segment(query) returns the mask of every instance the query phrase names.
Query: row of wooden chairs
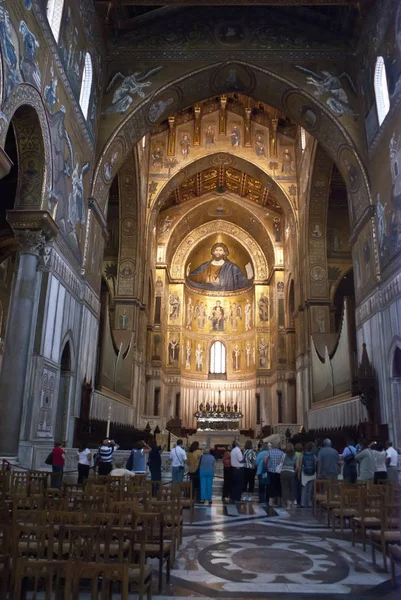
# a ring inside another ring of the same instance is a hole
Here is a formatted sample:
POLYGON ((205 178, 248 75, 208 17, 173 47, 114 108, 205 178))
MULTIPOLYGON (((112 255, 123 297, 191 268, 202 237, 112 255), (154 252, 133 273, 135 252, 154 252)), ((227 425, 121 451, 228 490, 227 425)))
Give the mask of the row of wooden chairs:
POLYGON ((399 554, 394 548, 401 546, 401 491, 399 486, 390 484, 375 485, 368 481, 365 485, 357 484, 349 484, 345 482, 325 480, 315 480, 315 511, 317 506, 327 511, 328 524, 334 532, 338 524, 342 533, 347 522, 351 529, 352 544, 355 545, 357 536, 360 536, 363 550, 365 551, 369 532, 373 564, 376 565, 376 550, 381 550, 383 559, 383 568, 387 572, 387 562, 389 555, 391 560, 393 582, 395 575, 395 567, 399 554), (390 546, 393 547, 390 555, 390 546))

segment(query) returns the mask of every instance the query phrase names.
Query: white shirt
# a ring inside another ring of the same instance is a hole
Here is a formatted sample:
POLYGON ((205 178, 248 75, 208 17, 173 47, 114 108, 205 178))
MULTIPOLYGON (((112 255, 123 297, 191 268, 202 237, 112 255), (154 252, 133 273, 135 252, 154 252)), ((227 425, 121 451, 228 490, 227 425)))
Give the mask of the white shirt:
POLYGON ((88 466, 90 466, 91 462, 88 458, 88 455, 90 455, 92 451, 87 448, 82 451, 83 452, 78 452, 78 462, 81 464, 88 466))
POLYGON ((172 460, 172 467, 177 467, 184 466, 184 463, 187 458, 185 450, 180 446, 176 446, 170 451, 170 456, 172 460))
POLYGON ((397 467, 398 463, 398 454, 396 450, 392 447, 389 447, 386 451, 386 456, 391 459, 391 461, 388 466, 397 467))
POLYGON ((243 455, 241 449, 237 446, 231 450, 231 456, 230 454, 231 462, 231 466, 234 467, 244 467, 243 459, 243 455))

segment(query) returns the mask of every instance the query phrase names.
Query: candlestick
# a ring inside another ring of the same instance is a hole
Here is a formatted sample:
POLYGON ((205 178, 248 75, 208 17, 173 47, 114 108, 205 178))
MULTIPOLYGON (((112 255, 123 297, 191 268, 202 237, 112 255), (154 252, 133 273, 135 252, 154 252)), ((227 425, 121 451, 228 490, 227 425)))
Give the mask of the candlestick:
POLYGON ((108 413, 107 427, 106 432, 106 438, 109 438, 110 431, 111 415, 111 409, 112 411, 111 403, 109 404, 108 413))

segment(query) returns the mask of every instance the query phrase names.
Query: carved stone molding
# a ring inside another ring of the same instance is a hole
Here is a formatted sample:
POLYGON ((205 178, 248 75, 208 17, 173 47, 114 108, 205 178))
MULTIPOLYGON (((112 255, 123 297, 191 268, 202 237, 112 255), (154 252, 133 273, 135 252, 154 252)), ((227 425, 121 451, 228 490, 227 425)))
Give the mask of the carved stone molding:
POLYGON ((105 219, 102 211, 95 197, 88 197, 88 207, 93 213, 102 231, 103 237, 107 238, 107 223, 105 219))
POLYGON ((46 239, 41 231, 34 231, 27 229, 22 230, 17 230, 14 232, 17 243, 21 253, 26 254, 33 254, 39 257, 46 243, 46 239))

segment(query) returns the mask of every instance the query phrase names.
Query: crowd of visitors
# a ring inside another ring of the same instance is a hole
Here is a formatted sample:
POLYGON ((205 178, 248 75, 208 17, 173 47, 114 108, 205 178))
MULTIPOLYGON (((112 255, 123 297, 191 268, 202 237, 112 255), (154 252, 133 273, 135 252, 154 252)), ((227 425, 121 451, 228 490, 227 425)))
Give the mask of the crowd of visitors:
MULTIPOLYGON (((322 441, 316 440, 305 445, 288 443, 283 450, 272 442, 262 443, 255 449, 251 440, 247 440, 242 451, 236 439, 225 451, 222 457, 223 470, 222 502, 236 502, 253 500, 257 479, 259 503, 290 508, 296 505, 303 507, 312 507, 313 483, 315 478, 336 480, 340 475, 346 482, 371 481, 376 484, 387 481, 398 482, 398 454, 390 441, 368 443, 362 439, 357 445, 349 439, 340 454, 333 446, 329 438, 322 441)), ((166 446, 153 441, 150 446, 143 441, 136 442, 127 461, 113 467, 113 454, 119 447, 114 440, 105 439, 94 456, 85 443, 80 446, 77 453, 78 467, 78 484, 84 484, 88 477, 92 462, 100 475, 130 476, 146 473, 148 468, 157 494, 157 486, 162 478, 162 453, 166 446)), ((199 442, 193 442, 186 453, 183 447, 183 440, 179 439, 170 452, 173 483, 183 481, 186 468, 196 501, 211 505, 216 459, 212 450, 200 447, 199 442)), ((61 487, 63 478, 66 453, 61 442, 56 442, 45 463, 52 465, 52 487, 61 487)))

